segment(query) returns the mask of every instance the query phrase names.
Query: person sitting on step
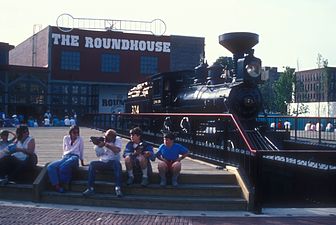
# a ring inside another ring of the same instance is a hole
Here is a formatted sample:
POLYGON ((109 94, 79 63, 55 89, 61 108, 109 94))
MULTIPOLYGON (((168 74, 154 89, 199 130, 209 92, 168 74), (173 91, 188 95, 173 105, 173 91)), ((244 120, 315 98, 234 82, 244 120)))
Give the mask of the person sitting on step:
POLYGON ((17 180, 24 171, 33 171, 37 163, 37 157, 35 153, 35 139, 29 135, 29 130, 28 126, 24 125, 19 125, 21 126, 17 127, 15 136, 17 140, 13 143, 7 146, 7 154, 3 156, 0 160, 0 174, 1 184, 4 185, 10 181, 17 180))
POLYGON ((142 140, 142 131, 138 126, 130 130, 130 140, 127 144, 124 151, 123 156, 125 159, 125 164, 128 175, 127 185, 133 184, 134 180, 134 175, 133 170, 137 171, 137 172, 142 174, 142 178, 141 185, 143 186, 147 186, 149 182, 148 176, 152 173, 152 169, 150 160, 155 161, 155 156, 153 151, 153 147, 149 144, 142 140))
POLYGON ((167 182, 167 173, 170 173, 172 177, 172 184, 174 187, 178 186, 177 180, 181 170, 181 162, 188 154, 188 149, 182 145, 174 142, 176 136, 171 132, 165 132, 163 135, 163 141, 164 143, 159 146, 156 156, 159 160, 158 164, 158 168, 159 174, 161 179, 160 186, 166 186, 167 182))
POLYGON ((84 166, 83 155, 84 147, 84 143, 83 139, 80 135, 79 127, 75 125, 76 126, 71 126, 69 131, 69 135, 65 135, 63 139, 63 154, 62 159, 51 162, 47 167, 50 182, 55 188, 56 192, 64 193, 65 191, 61 184, 68 186, 70 183, 72 176, 72 171, 79 167, 79 160, 81 161, 81 165, 84 166))
POLYGON ((120 137, 116 135, 116 130, 110 129, 105 132, 104 137, 96 142, 92 140, 97 157, 99 157, 99 161, 91 161, 89 165, 88 174, 88 187, 83 193, 84 196, 89 196, 95 194, 94 188, 94 184, 97 170, 106 171, 113 171, 115 180, 115 192, 117 197, 122 197, 121 186, 121 179, 122 167, 120 161, 120 153, 122 145, 122 141, 120 137))
POLYGON ((0 133, 0 159, 10 154, 10 149, 17 137, 15 133, 11 131, 7 130, 1 130, 0 133), (11 139, 9 139, 9 134, 13 135, 11 139))

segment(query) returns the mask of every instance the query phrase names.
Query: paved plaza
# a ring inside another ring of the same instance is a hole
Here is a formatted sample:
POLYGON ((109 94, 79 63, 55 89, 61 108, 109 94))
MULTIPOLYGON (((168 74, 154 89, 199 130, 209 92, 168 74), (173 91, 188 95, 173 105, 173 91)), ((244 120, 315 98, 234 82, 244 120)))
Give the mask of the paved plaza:
MULTIPOLYGON (((125 208, 95 207, 72 205, 64 205, 46 204, 30 202, 6 201, 0 201, 0 224, 76 224, 182 224, 194 225, 205 224, 308 224, 336 224, 336 208, 330 208, 299 209, 295 208, 264 208, 263 213, 259 215, 244 211, 199 211, 181 210, 177 211, 171 210, 157 210, 139 209, 125 208)), ((62 153, 62 144, 63 136, 67 134, 69 128, 63 127, 43 127, 39 128, 30 128, 30 133, 36 140, 36 149, 39 159, 39 165, 43 166, 48 162, 60 158, 62 153)), ((86 128, 81 128, 81 135, 84 139, 85 150, 84 155, 86 165, 92 160, 97 160, 92 145, 89 140, 89 136, 99 136, 103 134, 102 132, 94 129, 86 128)), ((223 170, 218 170, 213 166, 190 159, 186 159, 183 164, 183 170, 189 173, 223 173, 223 170)), ((123 148, 128 140, 123 138, 123 148)), ((153 170, 157 171, 156 164, 154 161, 153 170)))

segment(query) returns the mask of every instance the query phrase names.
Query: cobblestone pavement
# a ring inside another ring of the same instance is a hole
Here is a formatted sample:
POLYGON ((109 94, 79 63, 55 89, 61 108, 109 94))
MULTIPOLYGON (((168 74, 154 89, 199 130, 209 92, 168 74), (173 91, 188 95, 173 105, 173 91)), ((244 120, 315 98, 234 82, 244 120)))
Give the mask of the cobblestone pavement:
POLYGON ((88 224, 123 224, 128 225, 147 224, 184 225, 194 225, 209 224, 213 225, 228 224, 248 224, 252 225, 257 224, 291 224, 299 225, 297 224, 308 225, 335 224, 336 216, 332 214, 328 216, 282 216, 260 215, 252 216, 248 214, 244 216, 219 216, 215 217, 201 216, 156 215, 134 214, 122 214, 118 211, 110 212, 95 211, 94 209, 90 210, 72 209, 36 207, 28 206, 0 205, 0 225, 19 224, 42 224, 60 224, 64 225, 69 224, 74 225, 79 224, 83 225, 88 224))

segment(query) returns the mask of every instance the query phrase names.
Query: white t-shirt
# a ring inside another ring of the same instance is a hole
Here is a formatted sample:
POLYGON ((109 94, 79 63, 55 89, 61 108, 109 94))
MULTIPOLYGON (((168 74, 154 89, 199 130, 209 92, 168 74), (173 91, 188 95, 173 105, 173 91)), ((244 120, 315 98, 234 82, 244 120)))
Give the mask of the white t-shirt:
MULTIPOLYGON (((110 149, 106 147, 99 147, 95 145, 94 148, 96 152, 96 154, 99 158, 99 160, 103 162, 107 162, 111 160, 115 160, 120 161, 120 152, 116 153, 115 153, 110 149)), ((122 148, 122 142, 121 138, 117 136, 115 141, 114 144, 117 147, 122 148)), ((112 143, 114 142, 109 142, 112 143)))
POLYGON ((72 145, 71 144, 71 140, 70 135, 65 135, 63 139, 63 156, 69 154, 73 154, 78 155, 80 160, 83 160, 84 144, 83 138, 80 136, 76 139, 72 145))
MULTIPOLYGON (((32 139, 32 137, 30 136, 28 136, 23 143, 20 141, 17 142, 16 147, 19 148, 28 149, 28 144, 32 139)), ((26 153, 20 152, 16 152, 12 154, 13 156, 22 161, 26 160, 28 156, 26 153)))

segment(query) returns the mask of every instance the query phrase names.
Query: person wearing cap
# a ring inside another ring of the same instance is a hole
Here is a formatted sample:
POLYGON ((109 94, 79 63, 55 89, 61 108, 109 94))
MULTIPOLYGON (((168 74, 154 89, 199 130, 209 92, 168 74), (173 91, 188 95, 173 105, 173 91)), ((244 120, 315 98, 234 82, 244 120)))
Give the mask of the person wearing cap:
POLYGON ((35 139, 29 135, 29 128, 25 125, 20 125, 16 130, 16 134, 17 140, 11 149, 8 149, 10 154, 5 156, 6 157, 1 158, 0 163, 0 178, 7 181, 15 179, 19 176, 22 171, 33 168, 37 163, 37 157, 35 153, 35 139))
POLYGON ((54 187, 56 191, 60 193, 64 193, 65 191, 62 185, 69 186, 72 178, 72 171, 79 167, 79 159, 82 166, 85 166, 83 158, 84 150, 84 143, 83 139, 80 135, 80 131, 78 126, 71 126, 69 130, 69 134, 63 137, 63 154, 62 159, 51 162, 47 167, 48 174, 50 182, 54 187))
POLYGON ((8 147, 8 145, 13 144, 17 137, 15 133, 11 131, 7 130, 1 130, 0 133, 0 151, 8 147), (13 135, 12 136, 12 137, 9 141, 8 137, 9 139, 9 134, 13 135))
POLYGON ((98 144, 93 147, 99 160, 90 162, 88 172, 88 182, 87 189, 83 193, 84 196, 90 196, 95 194, 94 185, 96 173, 97 170, 104 171, 113 171, 115 179, 115 192, 117 197, 122 197, 121 186, 121 177, 122 167, 120 161, 120 154, 122 146, 122 142, 121 138, 117 135, 115 130, 110 129, 105 132, 103 140, 98 143, 98 144))
POLYGON ((9 151, 12 145, 16 139, 16 134, 14 132, 7 130, 1 130, 0 133, 0 159, 8 155, 10 155, 10 151, 9 151), (9 134, 11 134, 13 136, 12 139, 9 140, 9 134))
POLYGON ((146 142, 142 140, 142 131, 138 126, 130 130, 130 140, 127 144, 124 151, 123 156, 125 159, 125 164, 128 175, 127 185, 133 184, 134 180, 134 175, 133 170, 136 170, 142 174, 142 178, 141 185, 143 186, 147 186, 149 182, 148 176, 152 171, 150 160, 154 161, 155 159, 154 151, 152 146, 146 142))
POLYGON ((160 186, 166 186, 167 182, 167 173, 170 173, 172 177, 172 184, 174 187, 178 186, 177 180, 181 170, 181 162, 188 154, 188 149, 180 144, 174 143, 175 135, 171 132, 165 132, 163 135, 163 141, 164 143, 159 146, 156 156, 159 160, 158 165, 158 169, 161 180, 160 182, 160 186))

